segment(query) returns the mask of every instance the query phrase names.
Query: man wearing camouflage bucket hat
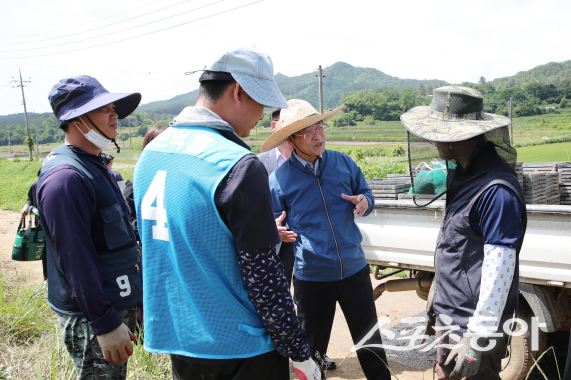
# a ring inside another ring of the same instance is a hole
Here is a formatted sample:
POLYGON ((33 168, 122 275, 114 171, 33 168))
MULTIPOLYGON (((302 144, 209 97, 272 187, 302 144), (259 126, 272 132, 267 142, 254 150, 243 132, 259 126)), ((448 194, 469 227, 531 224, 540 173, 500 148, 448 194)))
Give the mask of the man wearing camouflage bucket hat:
POLYGON ((415 107, 401 116, 402 123, 409 133, 409 158, 414 145, 410 140, 410 134, 434 144, 441 159, 454 162, 457 166, 448 170, 446 201, 435 257, 435 279, 428 298, 427 312, 434 325, 427 327, 427 334, 435 324, 436 336, 444 338, 441 343, 451 348, 438 346, 436 369, 439 379, 454 379, 468 377, 472 379, 500 379, 501 363, 506 351, 506 332, 499 329, 517 311, 519 288, 519 254, 527 225, 526 210, 522 188, 512 167, 516 159, 516 152, 509 142, 509 119, 502 116, 483 112, 483 95, 470 87, 446 86, 434 90, 434 96, 430 106, 415 107), (463 337, 444 333, 453 325, 457 325, 463 337))

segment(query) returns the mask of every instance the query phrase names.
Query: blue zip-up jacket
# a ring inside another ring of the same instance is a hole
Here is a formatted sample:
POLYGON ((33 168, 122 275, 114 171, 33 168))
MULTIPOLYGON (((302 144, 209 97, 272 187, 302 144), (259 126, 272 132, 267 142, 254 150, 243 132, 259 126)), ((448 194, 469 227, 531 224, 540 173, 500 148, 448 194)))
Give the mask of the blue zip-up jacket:
POLYGON ((362 236, 355 222, 354 204, 341 198, 341 194, 352 195, 362 194, 367 198, 369 206, 364 216, 369 215, 374 205, 374 197, 359 167, 348 155, 336 151, 324 150, 317 175, 303 166, 293 155, 281 166, 270 175, 269 181, 276 218, 286 210, 286 220, 291 230, 298 234, 295 244, 295 259, 294 274, 297 279, 308 281, 337 281, 355 274, 367 264, 361 244, 362 236))

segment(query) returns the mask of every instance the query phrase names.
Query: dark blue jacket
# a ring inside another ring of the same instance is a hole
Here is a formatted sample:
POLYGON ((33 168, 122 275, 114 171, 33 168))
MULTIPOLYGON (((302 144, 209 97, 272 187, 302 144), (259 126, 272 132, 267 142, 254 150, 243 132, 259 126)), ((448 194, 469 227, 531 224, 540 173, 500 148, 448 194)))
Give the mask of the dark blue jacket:
POLYGON ((294 274, 297 279, 308 281, 337 281, 355 274, 367 264, 361 244, 362 236, 355 222, 354 204, 342 198, 340 194, 353 195, 363 194, 370 203, 365 216, 373 210, 374 198, 359 167, 348 155, 336 151, 324 150, 317 175, 303 166, 293 155, 281 166, 270 175, 269 181, 276 218, 286 210, 286 221, 292 231, 298 234, 295 244, 295 259, 294 274))

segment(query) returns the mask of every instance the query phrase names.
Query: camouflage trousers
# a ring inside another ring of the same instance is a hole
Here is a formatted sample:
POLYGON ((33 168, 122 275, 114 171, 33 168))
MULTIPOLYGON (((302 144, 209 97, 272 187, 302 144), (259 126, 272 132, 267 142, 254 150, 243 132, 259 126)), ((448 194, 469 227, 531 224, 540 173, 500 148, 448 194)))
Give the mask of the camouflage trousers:
MULTIPOLYGON (((97 380, 101 379, 110 380, 122 380, 126 379, 128 361, 115 363, 106 361, 95 335, 93 335, 87 319, 83 317, 75 317, 58 315, 57 317, 62 337, 65 345, 71 357, 73 365, 78 376, 78 380, 97 380)), ((119 316, 124 324, 135 334, 137 319, 137 307, 128 309, 124 310, 118 312, 119 316)))

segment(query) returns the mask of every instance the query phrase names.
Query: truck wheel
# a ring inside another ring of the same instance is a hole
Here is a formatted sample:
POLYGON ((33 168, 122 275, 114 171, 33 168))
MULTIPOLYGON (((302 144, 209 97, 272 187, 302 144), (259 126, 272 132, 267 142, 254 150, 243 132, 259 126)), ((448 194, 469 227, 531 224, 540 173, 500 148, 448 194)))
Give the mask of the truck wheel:
MULTIPOLYGON (((502 369, 500 376, 502 380, 524 380, 535 361, 531 357, 536 358, 542 353, 546 346, 547 334, 539 329, 539 350, 535 352, 531 351, 531 319, 533 313, 525 302, 520 301, 518 313, 518 317, 527 323, 528 329, 522 336, 515 336, 507 337, 509 338, 506 356, 502 361, 502 369)), ((519 323, 514 331, 517 332, 522 328, 519 323)))
MULTIPOLYGON (((419 290, 415 290, 418 297, 425 301, 428 299, 429 291, 430 289, 423 289, 419 290)), ((418 271, 415 275, 414 277, 417 278, 419 277, 424 278, 429 278, 434 277, 434 273, 425 271, 418 271)))

